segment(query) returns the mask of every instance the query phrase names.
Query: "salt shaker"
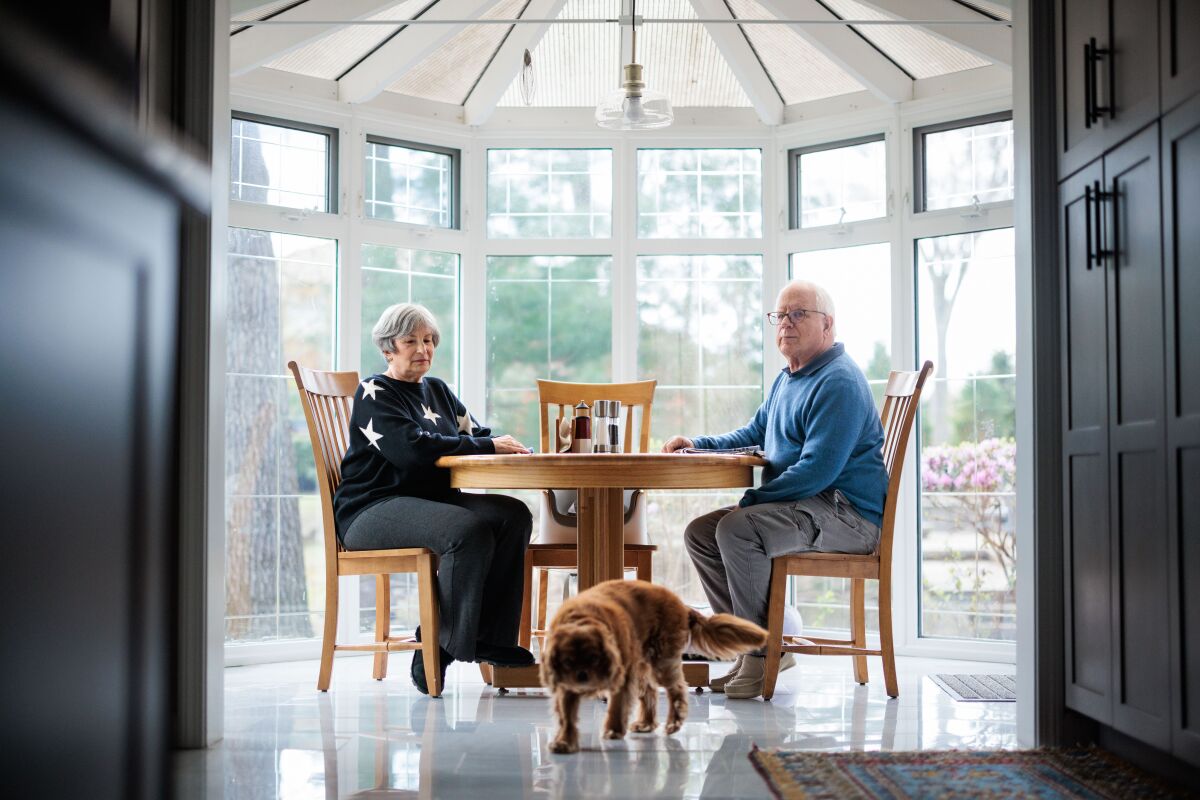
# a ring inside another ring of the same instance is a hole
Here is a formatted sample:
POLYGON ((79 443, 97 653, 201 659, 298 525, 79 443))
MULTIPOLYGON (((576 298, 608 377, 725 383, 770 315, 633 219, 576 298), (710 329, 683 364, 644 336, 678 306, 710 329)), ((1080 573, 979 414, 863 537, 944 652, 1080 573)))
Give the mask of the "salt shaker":
POLYGON ((594 435, 593 452, 600 453, 610 452, 608 440, 608 429, 609 405, 610 401, 598 399, 594 401, 592 412, 594 423, 594 435))

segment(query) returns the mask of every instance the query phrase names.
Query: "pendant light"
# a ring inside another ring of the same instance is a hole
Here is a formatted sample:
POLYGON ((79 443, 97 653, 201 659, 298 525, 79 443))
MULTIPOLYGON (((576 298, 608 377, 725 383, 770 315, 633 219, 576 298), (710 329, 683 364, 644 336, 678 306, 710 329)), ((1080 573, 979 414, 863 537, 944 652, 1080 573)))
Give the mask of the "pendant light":
POLYGON ((614 130, 641 130, 667 127, 673 122, 673 113, 670 102, 664 93, 645 88, 642 65, 636 63, 637 27, 636 0, 633 0, 631 8, 631 63, 624 66, 624 81, 621 89, 608 94, 596 107, 595 116, 598 126, 614 130))

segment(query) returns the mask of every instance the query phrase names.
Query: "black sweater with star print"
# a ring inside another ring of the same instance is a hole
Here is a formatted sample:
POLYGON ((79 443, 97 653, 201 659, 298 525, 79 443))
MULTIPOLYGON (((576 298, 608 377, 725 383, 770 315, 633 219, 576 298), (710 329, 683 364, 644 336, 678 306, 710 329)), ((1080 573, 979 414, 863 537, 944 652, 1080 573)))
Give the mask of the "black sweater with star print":
POLYGON ((451 494, 448 470, 434 466, 436 459, 448 455, 491 454, 495 452, 490 430, 478 425, 462 403, 442 380, 426 376, 420 383, 396 380, 377 373, 362 382, 355 393, 349 429, 350 444, 342 463, 342 481, 334 497, 334 509, 339 538, 343 536, 355 518, 371 505, 395 496, 411 496, 437 499, 451 494))

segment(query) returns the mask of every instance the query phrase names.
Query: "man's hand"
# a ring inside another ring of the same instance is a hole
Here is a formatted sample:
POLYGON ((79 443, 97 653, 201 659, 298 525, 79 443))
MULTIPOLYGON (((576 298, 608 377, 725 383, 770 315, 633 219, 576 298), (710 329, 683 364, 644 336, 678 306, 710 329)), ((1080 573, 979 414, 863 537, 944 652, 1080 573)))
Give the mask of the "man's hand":
POLYGON ((682 436, 674 436, 663 445, 662 452, 669 453, 677 451, 686 448, 693 448, 694 444, 692 440, 682 436))
POLYGON ((529 449, 510 435, 504 435, 492 438, 496 454, 527 454, 529 449))

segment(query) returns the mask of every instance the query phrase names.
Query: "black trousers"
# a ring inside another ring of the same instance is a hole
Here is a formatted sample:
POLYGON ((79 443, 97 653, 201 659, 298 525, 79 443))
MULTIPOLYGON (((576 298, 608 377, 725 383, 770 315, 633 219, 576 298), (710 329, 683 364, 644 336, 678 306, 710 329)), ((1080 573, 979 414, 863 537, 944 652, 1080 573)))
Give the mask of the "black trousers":
POLYGON ((343 544, 350 550, 426 547, 439 555, 438 592, 440 611, 440 645, 457 660, 474 661, 477 640, 496 645, 512 646, 517 643, 524 576, 524 555, 531 536, 532 518, 524 503, 509 496, 454 493, 438 500, 410 497, 395 497, 369 507, 358 516, 343 535, 343 544))

